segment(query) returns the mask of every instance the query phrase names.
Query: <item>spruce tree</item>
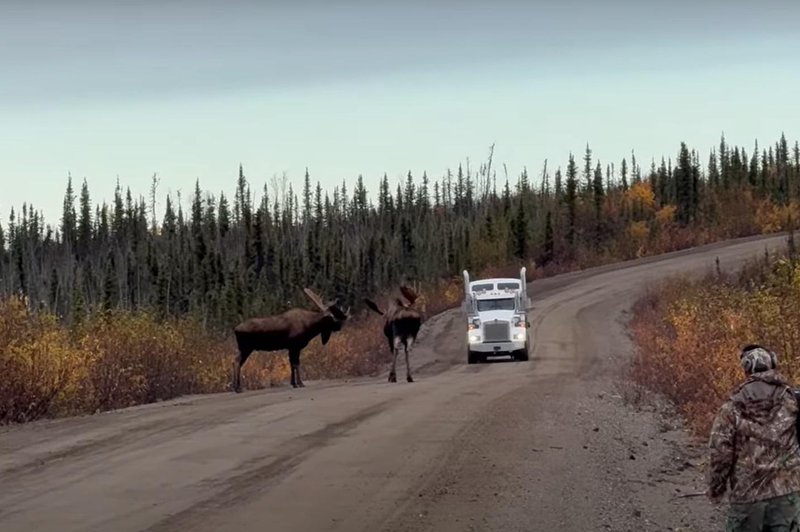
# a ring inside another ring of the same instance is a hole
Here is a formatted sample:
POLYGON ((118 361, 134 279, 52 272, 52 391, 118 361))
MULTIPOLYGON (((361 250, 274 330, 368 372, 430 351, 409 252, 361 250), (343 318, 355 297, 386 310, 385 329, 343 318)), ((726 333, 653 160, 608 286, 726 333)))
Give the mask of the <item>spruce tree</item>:
POLYGON ((91 208, 91 203, 87 181, 84 179, 81 189, 80 200, 80 215, 78 223, 77 236, 78 253, 84 257, 88 254, 93 235, 92 230, 93 226, 91 208))
POLYGON ((599 223, 602 215, 602 209, 604 200, 605 190, 603 183, 603 175, 601 163, 598 161, 593 175, 592 190, 594 202, 596 223, 599 223))
POLYGON ((588 142, 585 149, 584 158, 583 178, 585 190, 589 194, 593 189, 593 182, 592 159, 592 152, 590 148, 588 142))
POLYGON ((77 231, 76 222, 75 197, 73 189, 71 174, 68 178, 68 183, 63 202, 62 216, 61 221, 61 231, 62 239, 70 248, 74 245, 77 231))
POLYGON ((621 177, 621 184, 623 192, 627 192, 629 187, 627 175, 628 175, 628 171, 627 162, 623 157, 620 169, 621 177))
POLYGON ((577 168, 575 163, 574 156, 570 152, 567 170, 566 197, 568 215, 567 238, 570 246, 574 246, 576 240, 577 202, 577 168))
POLYGON ((544 254, 542 264, 545 265, 552 261, 555 253, 555 249, 554 234, 552 218, 552 213, 549 209, 546 214, 544 240, 544 254))
POLYGON ((679 221, 684 225, 689 223, 693 218, 693 170, 690 155, 686 144, 682 141, 679 155, 678 166, 675 171, 675 180, 678 210, 677 216, 679 221))
POLYGON ((528 226, 528 218, 522 196, 518 200, 512 227, 513 245, 513 253, 515 258, 522 259, 527 258, 529 249, 528 226))

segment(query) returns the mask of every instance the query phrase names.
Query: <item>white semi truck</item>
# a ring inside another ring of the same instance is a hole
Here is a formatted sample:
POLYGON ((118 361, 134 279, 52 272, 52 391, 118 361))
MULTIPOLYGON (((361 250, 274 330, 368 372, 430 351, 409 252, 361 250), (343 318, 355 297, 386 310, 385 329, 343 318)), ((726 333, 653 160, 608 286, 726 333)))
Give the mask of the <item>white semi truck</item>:
POLYGON ((468 363, 473 364, 485 361, 490 356, 510 355, 514 360, 525 361, 529 359, 530 336, 529 332, 530 324, 527 318, 530 302, 527 294, 526 271, 524 266, 520 271, 520 278, 495 278, 470 281, 468 272, 464 269, 465 298, 463 308, 467 316, 467 331, 468 363))

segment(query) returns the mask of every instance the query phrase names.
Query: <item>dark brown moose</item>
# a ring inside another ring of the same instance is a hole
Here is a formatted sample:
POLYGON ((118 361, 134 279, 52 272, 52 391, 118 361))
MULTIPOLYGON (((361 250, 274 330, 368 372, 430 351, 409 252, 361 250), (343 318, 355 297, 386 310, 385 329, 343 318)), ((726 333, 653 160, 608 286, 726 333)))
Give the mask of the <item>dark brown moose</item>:
POLYGON ((423 321, 423 314, 412 307, 418 298, 418 292, 407 285, 401 285, 400 288, 403 298, 393 298, 385 312, 372 299, 364 299, 367 306, 375 312, 385 317, 383 332, 387 339, 392 358, 392 367, 388 378, 388 382, 397 382, 396 373, 396 361, 401 344, 404 348, 408 382, 413 382, 409 360, 409 352, 415 342, 423 321))
POLYGON ((288 350, 291 369, 291 386, 296 387, 304 387, 300 374, 300 353, 316 336, 320 334, 323 345, 327 343, 332 333, 341 330, 343 324, 350 316, 350 308, 345 312, 341 310, 337 301, 324 304, 319 296, 308 288, 304 288, 304 294, 320 309, 316 311, 294 308, 277 315, 249 319, 236 326, 234 331, 239 351, 239 354, 234 363, 233 380, 233 391, 241 392, 241 368, 254 351, 273 351, 288 350))

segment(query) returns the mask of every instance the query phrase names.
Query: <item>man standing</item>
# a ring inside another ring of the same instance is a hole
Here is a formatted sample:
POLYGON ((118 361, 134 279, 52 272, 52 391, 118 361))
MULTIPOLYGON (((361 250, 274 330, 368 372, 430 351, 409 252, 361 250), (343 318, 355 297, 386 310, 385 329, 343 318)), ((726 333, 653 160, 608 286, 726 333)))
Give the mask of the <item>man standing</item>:
POLYGON ((777 355, 759 345, 748 345, 741 351, 741 364, 747 376, 745 382, 738 386, 721 408, 713 424, 709 444, 710 448, 709 497, 717 503, 728 490, 730 506, 726 530, 730 532, 800 532, 800 447, 798 443, 796 427, 798 404, 786 379, 777 372, 777 355))

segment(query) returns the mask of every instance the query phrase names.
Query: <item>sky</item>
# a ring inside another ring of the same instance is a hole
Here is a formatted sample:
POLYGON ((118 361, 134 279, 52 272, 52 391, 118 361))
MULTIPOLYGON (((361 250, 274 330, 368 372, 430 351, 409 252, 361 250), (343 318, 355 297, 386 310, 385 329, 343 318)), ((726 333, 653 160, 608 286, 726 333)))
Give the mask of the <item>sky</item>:
POLYGON ((232 193, 240 162, 255 191, 281 174, 299 191, 305 169, 329 191, 345 179, 352 184, 360 173, 372 194, 384 172, 394 184, 408 172, 437 178, 468 159, 477 168, 495 144, 495 168, 505 164, 513 180, 524 167, 537 176, 546 159, 551 170, 565 165, 570 152, 581 155, 587 143, 603 163, 618 162, 634 150, 641 165, 648 168, 651 157, 675 156, 682 140, 706 155, 723 133, 730 142, 747 146, 774 143, 783 131, 791 142, 800 137, 800 61, 799 2, 795 0, 609 1, 408 1, 268 2, 155 1, 129 2, 4 0, 0 28, 0 223, 7 224, 10 207, 32 202, 52 224, 58 222, 68 174, 78 183, 87 179, 94 203, 111 200, 117 178, 136 195, 147 195, 153 174, 158 174, 160 195, 182 192, 185 202, 198 178, 204 191, 232 193))

